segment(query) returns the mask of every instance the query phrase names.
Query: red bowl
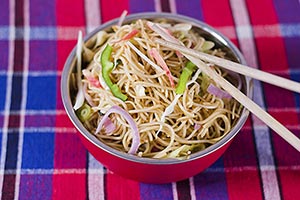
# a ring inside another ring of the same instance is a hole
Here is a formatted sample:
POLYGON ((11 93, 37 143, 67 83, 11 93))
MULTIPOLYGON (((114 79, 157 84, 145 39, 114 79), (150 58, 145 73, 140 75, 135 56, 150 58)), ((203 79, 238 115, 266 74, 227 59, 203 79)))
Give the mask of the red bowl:
MULTIPOLYGON (((199 152, 193 154, 187 159, 159 159, 143 158, 118 151, 106 145, 94 137, 82 124, 74 112, 71 97, 74 93, 74 89, 71 86, 71 74, 76 72, 75 62, 76 58, 76 46, 67 58, 62 74, 61 85, 61 91, 63 103, 66 111, 69 117, 78 131, 78 134, 83 144, 93 156, 107 168, 113 172, 122 176, 142 182, 153 183, 164 183, 178 181, 191 177, 204 170, 215 162, 225 151, 229 146, 233 139, 243 126, 248 116, 249 112, 244 108, 240 118, 237 123, 227 135, 220 141, 199 152)), ((212 41, 235 60, 241 63, 245 64, 245 60, 239 51, 225 36, 206 24, 197 20, 182 15, 163 13, 140 13, 127 16, 124 22, 125 24, 138 19, 155 19, 162 18, 174 22, 178 22, 189 23, 207 39, 212 41)), ((100 26, 95 30, 86 36, 84 40, 86 42, 92 39, 99 30, 107 30, 118 22, 118 18, 100 26)), ((242 77, 243 83, 243 91, 248 97, 252 98, 252 84, 250 79, 246 77, 242 77)))

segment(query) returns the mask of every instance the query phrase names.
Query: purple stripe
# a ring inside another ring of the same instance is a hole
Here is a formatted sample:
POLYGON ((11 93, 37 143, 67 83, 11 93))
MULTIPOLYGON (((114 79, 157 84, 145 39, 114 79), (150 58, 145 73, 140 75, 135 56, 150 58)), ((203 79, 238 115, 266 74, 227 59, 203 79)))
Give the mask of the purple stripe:
POLYGON ((142 194, 147 194, 145 195, 141 195, 140 198, 142 200, 163 199, 166 200, 172 200, 173 198, 172 185, 170 184, 163 184, 159 185, 153 184, 149 184, 141 183, 140 186, 140 193, 142 194))
POLYGON ((20 189, 20 200, 26 200, 30 199, 32 200, 37 199, 35 200, 42 199, 44 200, 51 199, 52 191, 52 186, 51 188, 52 182, 52 175, 39 175, 33 174, 35 175, 23 175, 21 176, 20 189))
POLYGON ((9 25, 9 0, 1 0, 0 13, 0 25, 9 25))
POLYGON ((142 4, 140 0, 130 0, 129 3, 129 8, 130 13, 147 12, 151 12, 155 11, 155 9, 154 0, 148 0, 142 2, 142 4))
POLYGON ((8 46, 8 42, 6 41, 0 41, 0 52, 1 50, 0 59, 0 70, 7 70, 8 66, 8 50, 9 52, 8 48, 9 50, 8 46))
POLYGON ((176 0, 177 10, 178 14, 180 14, 195 18, 199 20, 203 20, 203 15, 202 11, 201 2, 200 0, 190 0, 188 1, 176 0))
POLYGON ((55 41, 43 40, 39 41, 37 40, 35 41, 30 41, 30 70, 36 71, 45 70, 54 70, 54 72, 57 68, 57 59, 58 61, 57 54, 57 42, 55 41), (45 52, 47 52, 47 56, 44 56, 45 52))
POLYGON ((55 15, 56 7, 55 1, 46 1, 34 0, 30 0, 30 24, 35 26, 40 25, 48 25, 48 26, 57 24, 56 23, 56 17, 55 15))
MULTIPOLYGON (((290 0, 288 1, 274 0, 274 5, 277 12, 278 19, 279 23, 284 24, 299 23, 300 21, 300 4, 299 0, 290 0)), ((289 68, 294 69, 299 68, 300 58, 299 54, 300 44, 300 38, 297 36, 293 36, 295 37, 284 38, 286 53, 289 66, 289 68)), ((298 32, 298 28, 295 27, 295 31, 298 32)), ((282 32, 285 29, 281 29, 282 32)), ((282 33, 283 36, 286 33, 282 33)))
POLYGON ((41 114, 43 115, 38 114, 36 115, 30 115, 25 117, 25 127, 55 127, 56 123, 56 117, 55 115, 51 115, 41 114))
POLYGON ((194 182, 197 187, 195 188, 196 196, 197 199, 205 200, 206 198, 207 200, 214 199, 228 199, 227 187, 226 180, 223 163, 222 159, 219 159, 217 162, 205 171, 199 174, 194 177, 194 182))
POLYGON ((289 23, 300 22, 300 4, 299 0, 290 0, 286 1, 280 0, 273 0, 273 3, 276 10, 276 12, 280 22, 283 23, 289 23))
POLYGON ((300 45, 300 37, 291 37, 289 38, 284 38, 284 39, 286 54, 290 70, 291 69, 299 69, 300 59, 299 53, 300 45))

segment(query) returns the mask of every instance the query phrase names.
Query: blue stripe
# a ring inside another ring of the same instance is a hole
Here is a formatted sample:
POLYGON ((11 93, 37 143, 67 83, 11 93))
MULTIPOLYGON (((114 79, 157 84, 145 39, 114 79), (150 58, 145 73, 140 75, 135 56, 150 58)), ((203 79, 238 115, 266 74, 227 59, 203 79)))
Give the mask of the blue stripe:
POLYGON ((12 89, 11 100, 12 98, 11 104, 11 108, 9 108, 13 111, 20 110, 20 106, 21 102, 23 88, 22 87, 22 80, 23 80, 22 76, 19 76, 13 75, 12 89))
POLYGON ((36 77, 28 77, 28 93, 26 109, 37 110, 52 110, 56 108, 56 100, 55 102, 57 88, 56 83, 57 85, 57 77, 55 76, 40 76, 36 77), (42 95, 37 95, 40 94, 42 95))
POLYGON ((199 20, 203 21, 203 15, 202 11, 201 2, 200 0, 190 0, 188 1, 176 0, 177 9, 177 13, 180 14, 188 16, 199 20))
POLYGON ((222 158, 218 160, 210 167, 210 168, 194 177, 194 182, 197 187, 195 188, 196 196, 197 199, 205 200, 218 199, 228 199, 227 187, 225 174, 224 169, 223 159, 222 158))
POLYGON ((142 2, 142 4, 140 0, 130 0, 129 3, 130 13, 148 12, 152 12, 156 10, 155 9, 154 0, 148 0, 142 2))
POLYGON ((19 132, 17 131, 11 132, 13 133, 8 134, 7 141, 6 162, 5 160, 5 169, 16 169, 17 158, 18 150, 19 132))
POLYGON ((0 110, 3 111, 5 106, 6 92, 6 85, 7 77, 5 76, 0 76, 0 86, 1 84, 0 91, 0 110))
POLYGON ((169 200, 173 200, 172 184, 149 184, 141 183, 140 186, 140 194, 143 194, 140 197, 141 200, 149 200, 158 199, 169 200))
POLYGON ((22 156, 22 169, 52 169, 54 164, 53 165, 54 155, 54 136, 55 136, 54 132, 43 133, 29 132, 25 132, 24 135, 23 151, 22 156))
MULTIPOLYGON (((300 82, 300 72, 295 72, 295 74, 292 70, 291 75, 291 79, 296 81, 299 82, 300 82)), ((300 94, 298 93, 294 93, 295 95, 296 106, 299 110, 300 108, 300 94)), ((300 112, 299 114, 299 120, 300 118, 300 112)), ((300 66, 298 66, 299 70, 300 68, 300 66)), ((298 64, 300 65, 300 63, 298 64)))

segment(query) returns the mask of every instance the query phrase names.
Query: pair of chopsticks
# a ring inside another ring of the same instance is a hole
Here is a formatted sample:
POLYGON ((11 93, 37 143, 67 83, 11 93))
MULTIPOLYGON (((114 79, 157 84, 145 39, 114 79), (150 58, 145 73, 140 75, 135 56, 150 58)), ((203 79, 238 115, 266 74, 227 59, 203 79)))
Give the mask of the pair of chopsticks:
POLYGON ((182 44, 176 39, 166 33, 166 31, 157 24, 152 25, 152 29, 160 35, 164 40, 156 38, 154 41, 159 44, 178 51, 180 52, 187 58, 201 69, 205 73, 213 79, 214 81, 219 83, 223 89, 227 91, 230 95, 238 101, 247 109, 261 120, 272 129, 292 146, 300 152, 300 139, 297 137, 284 126, 274 118, 270 114, 265 111, 249 98, 225 79, 219 75, 212 69, 206 65, 203 61, 209 62, 234 72, 262 81, 296 92, 300 93, 300 83, 289 80, 266 72, 259 70, 221 58, 203 53, 186 47, 182 44))

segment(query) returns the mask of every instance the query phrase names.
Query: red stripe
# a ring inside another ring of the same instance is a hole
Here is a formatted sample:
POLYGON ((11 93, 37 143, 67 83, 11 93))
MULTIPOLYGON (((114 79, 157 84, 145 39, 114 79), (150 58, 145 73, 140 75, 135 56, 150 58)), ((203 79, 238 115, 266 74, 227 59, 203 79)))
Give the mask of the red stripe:
POLYGON ((126 10, 129 12, 129 4, 128 0, 101 0, 101 12, 102 22, 106 22, 112 19, 120 17, 123 11, 126 10))
POLYGON ((228 195, 230 200, 238 200, 242 197, 250 200, 254 199, 258 200, 263 198, 262 195, 262 187, 261 187, 259 170, 257 168, 258 164, 257 161, 253 135, 251 131, 243 129, 236 137, 224 155, 224 164, 226 175, 227 184, 228 190, 228 195), (246 166, 253 168, 248 170, 244 168, 242 168, 246 166), (250 183, 251 187, 248 187, 250 183))
POLYGON ((84 180, 86 179, 86 175, 84 174, 54 174, 53 177, 53 191, 52 198, 53 200, 72 199, 86 199, 87 194, 86 187, 84 180))
MULTIPOLYGON (((217 29, 221 27, 231 27, 234 31, 234 21, 231 10, 230 5, 228 0, 219 0, 218 3, 212 3, 212 1, 208 0, 202 0, 201 3, 202 3, 203 11, 203 15, 205 22, 214 27, 217 29)), ((237 39, 236 32, 232 32, 234 36, 232 39, 232 35, 228 35, 228 33, 224 32, 222 32, 225 36, 230 37, 234 44, 238 45, 237 39)), ((219 30, 222 31, 222 29, 219 30)))
POLYGON ((108 172, 106 178, 106 194, 107 200, 114 200, 118 199, 127 200, 139 200, 140 198, 140 194, 139 183, 135 181, 123 178, 123 177, 117 175, 110 172, 108 172))
POLYGON ((276 111, 272 110, 268 111, 270 114, 284 125, 287 126, 298 126, 299 124, 298 114, 297 114, 296 110, 292 111, 288 110, 286 111, 283 109, 281 109, 276 111))
POLYGON ((288 169, 290 170, 279 170, 279 174, 281 181, 281 190, 283 198, 284 199, 290 199, 290 200, 294 199, 298 199, 300 196, 300 192, 299 188, 300 182, 300 170, 292 170, 288 169))
POLYGON ((79 1, 69 0, 64 0, 62 1, 56 1, 56 7, 57 25, 60 26, 60 25, 67 26, 83 26, 85 25, 84 8, 84 0, 79 1))
POLYGON ((4 176, 2 192, 2 199, 14 199, 15 187, 15 174, 8 174, 4 175, 4 176))
MULTIPOLYGON (((284 47, 284 43, 283 38, 279 37, 272 37, 274 38, 266 37, 255 38, 257 49, 258 57, 259 57, 261 69, 267 71, 273 71, 274 69, 279 70, 287 70, 288 66, 287 59, 284 47)), ((278 22, 272 1, 273 0, 247 0, 247 6, 249 10, 250 19, 253 26, 260 25, 273 25, 278 24, 278 22)), ((254 36, 260 35, 257 29, 253 29, 254 32, 254 36)))
POLYGON ((78 137, 73 133, 57 133, 55 139, 54 165, 54 169, 74 169, 76 172, 69 174, 61 173, 63 174, 55 174, 53 177, 53 199, 85 199, 86 193, 86 175, 86 152, 78 137))
POLYGON ((161 4, 162 12, 171 12, 169 1, 170 0, 161 0, 160 2, 161 4))

